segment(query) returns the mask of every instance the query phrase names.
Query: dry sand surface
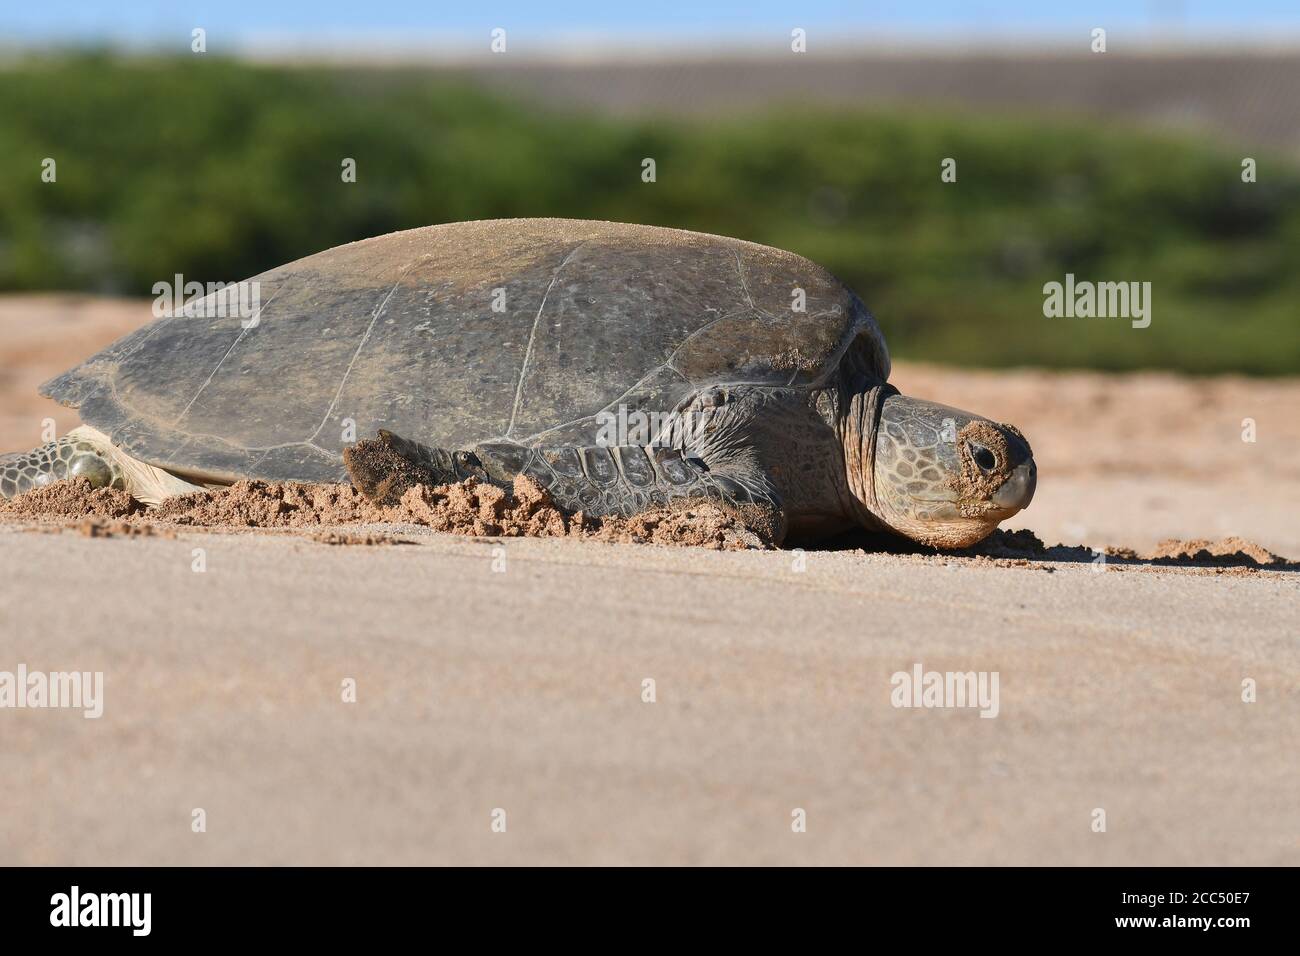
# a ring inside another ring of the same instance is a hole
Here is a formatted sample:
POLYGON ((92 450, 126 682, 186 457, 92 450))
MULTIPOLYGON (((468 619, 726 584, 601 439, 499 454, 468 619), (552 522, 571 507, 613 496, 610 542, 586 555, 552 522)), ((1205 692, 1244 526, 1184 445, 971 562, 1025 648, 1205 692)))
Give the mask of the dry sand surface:
MULTIPOLYGON (((413 523, 215 531, 132 516, 45 522, 12 515, 0 522, 0 669, 103 671, 104 715, 92 720, 72 710, 0 710, 0 769, 7 786, 0 863, 1266 863, 1300 863, 1300 646, 1296 643, 1300 584, 1294 564, 1221 568, 1203 554, 1189 567, 1167 567, 1122 555, 1160 552, 1159 539, 1243 538, 1292 559, 1300 557, 1300 382, 962 371, 899 364, 898 387, 1018 423, 1034 445, 1041 475, 1038 497, 1019 523, 1047 541, 1115 550, 1103 568, 1083 549, 1026 549, 1027 535, 1002 535, 984 558, 856 551, 727 552, 576 540, 451 536, 413 523), (889 677, 920 662, 926 670, 997 671, 1001 687, 996 720, 969 710, 894 709, 889 677), (807 810, 807 833, 791 833, 792 809, 807 810), (1259 441, 1241 442, 1244 417, 1256 419, 1259 441), (1091 832, 1093 808, 1106 809, 1107 833, 1091 832), (207 833, 191 832, 194 809, 206 810, 207 833), (492 832, 493 809, 506 810, 507 832, 492 832), (1259 687, 1256 703, 1241 701, 1245 678, 1259 687), (356 703, 341 699, 345 680, 356 680, 356 703), (643 701, 644 680, 655 680, 655 703, 643 701)), ((44 415, 70 428, 76 415, 35 397, 35 385, 148 318, 147 304, 58 297, 0 299, 0 448, 36 445, 44 415)))

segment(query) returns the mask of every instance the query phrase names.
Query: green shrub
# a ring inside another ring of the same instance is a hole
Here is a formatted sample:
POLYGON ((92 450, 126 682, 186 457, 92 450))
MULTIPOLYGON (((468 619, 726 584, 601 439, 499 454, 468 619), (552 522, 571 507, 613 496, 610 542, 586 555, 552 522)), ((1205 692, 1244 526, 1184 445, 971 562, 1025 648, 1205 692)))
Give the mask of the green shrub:
POLYGON ((634 221, 715 232, 788 248, 821 262, 855 288, 879 317, 896 355, 966 364, 1170 368, 1198 372, 1296 373, 1300 366, 1300 172, 1275 158, 1260 157, 1260 183, 1241 183, 1240 156, 1215 143, 1085 122, 905 111, 878 112, 787 106, 739 118, 617 120, 510 101, 463 82, 416 70, 277 69, 208 57, 158 61, 82 55, 22 61, 0 71, 0 289, 77 289, 139 295, 177 272, 201 281, 231 281, 340 243, 413 226, 466 219, 549 215, 634 221), (1068 272, 1081 279, 1152 281, 1152 327, 1135 331, 1122 319, 1045 319, 1042 286, 1068 272), (957 158, 958 182, 940 183, 940 159, 957 158), (57 160, 57 184, 41 183, 40 163, 45 156, 57 160), (641 182, 641 159, 656 158, 657 183, 641 182), (358 182, 341 182, 342 158, 357 160, 358 182))

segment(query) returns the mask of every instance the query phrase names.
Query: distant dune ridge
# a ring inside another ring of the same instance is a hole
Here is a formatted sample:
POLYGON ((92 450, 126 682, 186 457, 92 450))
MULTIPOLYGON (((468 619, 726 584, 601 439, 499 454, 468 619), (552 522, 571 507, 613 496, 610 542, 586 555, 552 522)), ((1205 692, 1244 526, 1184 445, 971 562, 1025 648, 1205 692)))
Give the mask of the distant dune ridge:
POLYGON ((1150 50, 1135 54, 1118 51, 1119 41, 1105 54, 1063 52, 1058 46, 1041 52, 1022 45, 1000 52, 990 40, 988 51, 837 51, 828 55, 775 56, 741 52, 722 56, 636 57, 615 61, 590 57, 555 60, 497 58, 449 67, 491 87, 553 103, 578 105, 619 113, 707 114, 724 110, 755 110, 779 102, 855 105, 919 103, 1017 112, 1076 113, 1162 129, 1201 129, 1227 134, 1238 140, 1300 152, 1300 49, 1217 52, 1206 50, 1150 50))

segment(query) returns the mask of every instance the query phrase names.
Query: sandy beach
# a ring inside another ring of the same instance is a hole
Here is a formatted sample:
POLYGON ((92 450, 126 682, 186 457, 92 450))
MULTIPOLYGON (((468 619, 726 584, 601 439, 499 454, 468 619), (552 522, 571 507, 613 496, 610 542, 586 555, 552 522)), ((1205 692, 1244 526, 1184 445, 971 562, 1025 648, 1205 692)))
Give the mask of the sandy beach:
MULTIPOLYGON (((1 709, 0 770, 9 781, 0 862, 35 864, 435 863, 1294 864, 1300 861, 1300 770, 1293 742, 1300 734, 1300 579, 1294 565, 1217 567, 1207 559, 1173 567, 1136 559, 1092 563, 1087 548, 1151 552, 1162 540, 1243 539, 1293 561, 1300 555, 1300 381, 1143 374, 962 371, 897 362, 898 388, 1017 423, 1032 442, 1041 473, 1036 501, 1012 522, 1050 545, 1084 546, 1004 559, 841 550, 728 552, 563 540, 453 537, 410 526, 343 528, 339 535, 178 527, 120 528, 77 522, 0 521, 0 670, 103 672, 103 716, 90 720, 74 709, 1 709), (914 669, 998 674, 997 717, 983 720, 975 709, 895 707, 892 675, 914 669), (1244 419, 1253 420, 1256 441, 1242 441, 1244 419), (791 831, 801 809, 807 832, 791 831)), ((38 445, 45 416, 67 430, 77 415, 36 396, 36 385, 149 318, 147 302, 52 296, 0 298, 0 449, 38 445)))

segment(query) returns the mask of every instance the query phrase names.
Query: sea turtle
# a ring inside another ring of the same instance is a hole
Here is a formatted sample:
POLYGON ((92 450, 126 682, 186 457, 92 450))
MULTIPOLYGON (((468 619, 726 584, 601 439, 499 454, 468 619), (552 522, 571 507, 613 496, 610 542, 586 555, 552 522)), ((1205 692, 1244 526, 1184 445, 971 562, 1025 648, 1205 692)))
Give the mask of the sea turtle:
POLYGON ((939 546, 969 546, 1029 503, 1037 480, 1030 447, 1016 428, 900 393, 887 383, 891 362, 877 322, 856 295, 824 269, 799 255, 739 240, 667 228, 576 220, 526 219, 458 223, 414 229, 336 247, 267 272, 241 285, 240 302, 257 302, 256 311, 220 307, 236 297, 213 294, 137 330, 42 387, 42 393, 79 410, 84 426, 39 449, 0 460, 0 490, 6 497, 70 474, 121 487, 148 503, 175 492, 247 479, 354 482, 373 501, 392 497, 394 484, 352 443, 375 432, 389 456, 441 481, 474 476, 503 485, 521 472, 537 478, 562 508, 601 516, 697 498, 771 508, 790 539, 817 539, 859 525, 939 546))

